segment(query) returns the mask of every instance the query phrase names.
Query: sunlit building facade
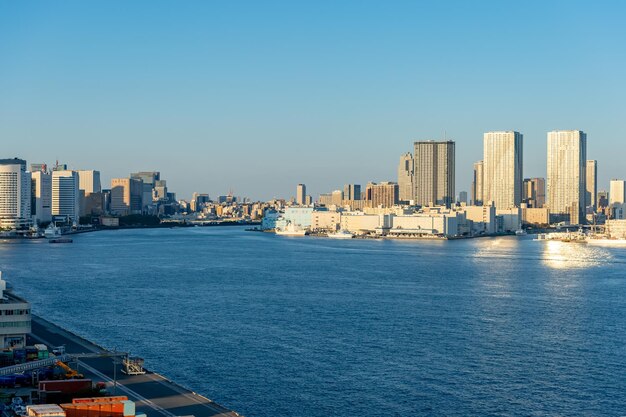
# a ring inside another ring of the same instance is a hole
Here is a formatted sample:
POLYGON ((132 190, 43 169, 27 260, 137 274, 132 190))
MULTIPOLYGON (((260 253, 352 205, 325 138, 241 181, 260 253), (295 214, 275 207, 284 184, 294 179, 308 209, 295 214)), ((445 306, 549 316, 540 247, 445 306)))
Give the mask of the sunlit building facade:
POLYGON ((586 148, 587 138, 584 132, 576 130, 567 131, 553 131, 548 133, 547 162, 547 203, 550 210, 551 223, 567 221, 571 224, 582 224, 585 218, 586 186, 586 148))
POLYGON ((522 199, 523 165, 523 134, 513 131, 485 132, 483 142, 484 148, 483 200, 484 204, 493 204, 498 209, 507 209, 520 206, 522 199))
POLYGON ((451 141, 419 141, 414 143, 414 176, 413 185, 415 190, 414 195, 415 204, 423 206, 436 205, 444 205, 449 208, 454 202, 455 198, 455 142, 451 141))

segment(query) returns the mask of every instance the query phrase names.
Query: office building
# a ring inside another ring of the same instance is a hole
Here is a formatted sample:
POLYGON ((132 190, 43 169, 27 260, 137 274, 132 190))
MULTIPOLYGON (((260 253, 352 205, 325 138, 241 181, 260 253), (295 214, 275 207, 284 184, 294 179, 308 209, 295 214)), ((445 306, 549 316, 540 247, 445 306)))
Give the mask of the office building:
POLYGON ((529 208, 543 208, 545 205, 545 178, 528 178, 524 179, 523 186, 523 201, 527 206, 529 208))
POLYGON ((484 165, 483 161, 479 161, 473 164, 473 177, 471 193, 471 204, 478 206, 483 205, 483 181, 484 175, 483 173, 484 169, 484 165))
POLYGON ((37 172, 41 171, 44 172, 49 173, 48 171, 47 164, 41 163, 31 163, 30 166, 30 171, 33 172, 37 172))
POLYGON ((343 191, 339 190, 334 190, 331 194, 331 204, 338 206, 341 206, 343 199, 343 191))
POLYGON ((615 179, 610 180, 609 199, 609 205, 612 206, 616 204, 625 204, 626 185, 626 181, 615 179))
POLYGON ((459 194, 458 204, 467 204, 468 197, 468 193, 465 191, 461 191, 459 194))
POLYGON ((78 223, 80 214, 80 200, 79 177, 77 171, 67 170, 53 170, 52 175, 52 216, 55 221, 63 220, 69 223, 78 223))
POLYGON ((34 224, 38 225, 47 223, 52 220, 52 175, 44 170, 40 170, 31 172, 31 214, 34 224))
POLYGON ((344 199, 353 201, 354 200, 361 200, 361 186, 358 184, 346 184, 344 187, 344 199))
POLYGON ((306 203, 306 188, 305 184, 299 184, 297 185, 296 194, 296 204, 301 205, 305 205, 306 203))
POLYGON ((597 196, 597 160, 586 160, 586 197, 585 204, 586 208, 592 212, 595 212, 597 208, 596 198, 597 196))
POLYGON ((77 171, 79 178, 80 202, 80 216, 87 216, 93 214, 102 214, 102 200, 100 175, 100 171, 90 170, 79 170, 77 171))
POLYGON ((202 194, 195 192, 194 191, 190 204, 190 210, 193 212, 201 212, 203 207, 204 207, 211 202, 209 195, 210 194, 202 194))
POLYGON ((79 170, 75 172, 77 172, 79 177, 79 189, 84 192, 85 196, 94 193, 100 193, 101 191, 100 172, 93 170, 79 170))
POLYGON ((370 203, 370 207, 392 207, 399 203, 399 191, 398 184, 393 182, 382 182, 380 183, 368 183, 366 187, 366 198, 370 203))
POLYGON ((17 158, 12 159, 0 159, 0 229, 22 229, 31 226, 31 176, 26 170, 26 161, 17 158))
POLYGON ((131 173, 130 178, 133 179, 142 181, 142 203, 141 201, 142 210, 146 207, 151 206, 153 202, 154 193, 154 189, 156 185, 156 182, 160 180, 160 172, 154 171, 143 171, 141 172, 131 173))
POLYGON ((626 193, 626 181, 622 180, 614 179, 610 181, 609 201, 610 218, 615 219, 624 219, 626 214, 626 201, 625 197, 626 193))
MULTIPOLYGON (((152 197, 152 201, 176 201, 171 199, 170 199, 166 180, 155 180, 154 185, 152 197)), ((148 204, 144 200, 143 204, 145 208, 148 204)), ((144 193, 146 188, 144 183, 144 193)))
POLYGON ((443 205, 450 207, 455 198, 455 142, 451 141, 444 141, 440 142, 432 141, 419 141, 414 143, 414 177, 413 184, 415 188, 414 194, 415 204, 423 206, 434 205, 443 205))
POLYGON ((584 222, 585 216, 586 170, 586 144, 587 140, 585 132, 574 130, 567 131, 553 131, 548 133, 547 174, 547 203, 550 210, 551 223, 567 221, 571 224, 580 224, 584 222))
POLYGON ((604 190, 601 191, 599 191, 598 190, 596 202, 597 200, 597 208, 599 209, 603 209, 608 207, 609 205, 609 192, 604 190))
POLYGON ((124 178, 116 178, 111 180, 111 193, 110 210, 112 214, 119 215, 139 214, 142 212, 143 190, 143 183, 140 179, 124 178))
POLYGON ((483 184, 483 196, 484 204, 492 204, 498 209, 509 209, 515 207, 519 207, 522 201, 523 163, 523 134, 513 131, 498 131, 484 133, 483 184))
POLYGON ((399 200, 403 202, 409 202, 414 200, 413 194, 414 190, 413 182, 414 174, 414 165, 412 153, 405 153, 400 157, 400 161, 398 167, 398 178, 399 200))

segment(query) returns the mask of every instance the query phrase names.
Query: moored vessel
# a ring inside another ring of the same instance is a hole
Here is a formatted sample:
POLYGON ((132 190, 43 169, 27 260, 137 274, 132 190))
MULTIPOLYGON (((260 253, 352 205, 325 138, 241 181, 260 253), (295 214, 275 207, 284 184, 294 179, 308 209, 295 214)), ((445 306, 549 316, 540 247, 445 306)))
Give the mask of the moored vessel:
POLYGON ((334 233, 328 233, 327 236, 328 238, 337 239, 351 239, 354 237, 353 234, 346 230, 340 230, 334 233))

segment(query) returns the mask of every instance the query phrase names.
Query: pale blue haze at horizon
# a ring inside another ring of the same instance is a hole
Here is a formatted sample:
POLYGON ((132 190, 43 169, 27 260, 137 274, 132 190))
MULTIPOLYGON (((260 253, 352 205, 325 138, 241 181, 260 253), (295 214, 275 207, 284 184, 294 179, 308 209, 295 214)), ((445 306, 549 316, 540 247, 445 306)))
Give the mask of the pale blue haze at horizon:
POLYGON ((545 176, 546 132, 556 129, 580 129, 588 133, 588 157, 599 161, 600 189, 607 188, 610 177, 626 177, 622 162, 624 80, 622 70, 626 61, 626 30, 620 21, 626 8, 623 3, 535 2, 513 5, 496 2, 316 2, 304 3, 276 2, 66 2, 60 3, 34 2, 5 2, 0 4, 0 129, 3 157, 19 156, 31 162, 53 162, 56 158, 76 168, 101 170, 104 183, 137 170, 160 170, 171 189, 186 198, 194 191, 225 195, 231 187, 235 194, 254 198, 289 197, 295 194, 295 184, 302 181, 313 196, 352 182, 395 180, 399 155, 411 149, 413 140, 438 139, 445 135, 457 142, 457 192, 470 189, 472 163, 482 158, 482 133, 491 130, 518 130, 524 134, 525 176, 545 176))

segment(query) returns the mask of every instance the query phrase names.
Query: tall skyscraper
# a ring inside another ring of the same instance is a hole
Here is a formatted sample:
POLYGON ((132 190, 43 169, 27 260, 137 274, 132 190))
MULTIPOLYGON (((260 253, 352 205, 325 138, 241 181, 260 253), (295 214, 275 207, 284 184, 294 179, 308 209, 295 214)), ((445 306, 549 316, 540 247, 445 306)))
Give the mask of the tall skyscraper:
POLYGON ((471 191, 471 195, 472 205, 479 206, 483 204, 483 189, 484 169, 484 165, 483 161, 479 161, 473 164, 473 178, 471 191))
POLYGON ((547 174, 547 202, 550 212, 551 222, 568 221, 572 224, 582 224, 585 218, 586 166, 586 144, 587 140, 585 132, 574 130, 567 131, 553 131, 548 133, 547 174))
POLYGON ((450 207, 453 203, 455 199, 455 142, 451 141, 419 141, 414 143, 414 179, 413 184, 415 188, 414 196, 416 205, 426 206, 432 204, 437 205, 443 205, 450 207))
POLYGON ((459 191, 459 196, 458 203, 463 204, 467 204, 468 194, 466 191, 461 191, 460 193, 459 191))
POLYGON ((498 131, 484 133, 484 160, 483 198, 485 204, 492 203, 498 209, 508 209, 520 206, 522 199, 523 165, 523 134, 513 131, 498 131))
POLYGON ((296 204, 301 205, 305 205, 306 203, 306 188, 305 184, 299 184, 297 185, 296 196, 296 204))
POLYGON ((31 172, 31 213, 34 224, 39 224, 51 222, 52 206, 52 175, 42 170, 31 172))
POLYGON ((412 153, 405 153, 400 157, 400 161, 398 167, 398 177, 399 199, 401 201, 406 202, 414 200, 413 194, 414 190, 413 182, 414 174, 414 163, 412 153))
POLYGON ((0 228, 11 229, 20 229, 30 226, 31 222, 31 178, 30 173, 26 172, 26 161, 16 158, 12 159, 0 159, 0 228))
POLYGON ((52 177, 52 216, 65 216, 70 223, 78 223, 80 212, 80 200, 79 177, 77 171, 67 170, 53 170, 52 177))
POLYGON ((531 178, 529 179, 524 179, 523 186, 523 202, 527 204, 529 208, 543 208, 545 204, 545 178, 531 178))
POLYGON ((586 192, 585 207, 595 212, 597 208, 596 198, 597 194, 597 160, 586 160, 586 192))
POLYGON ((361 186, 358 184, 346 184, 344 187, 344 199, 349 200, 360 200, 361 198, 361 186))

